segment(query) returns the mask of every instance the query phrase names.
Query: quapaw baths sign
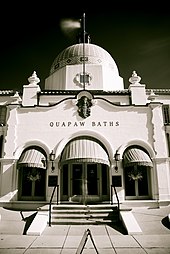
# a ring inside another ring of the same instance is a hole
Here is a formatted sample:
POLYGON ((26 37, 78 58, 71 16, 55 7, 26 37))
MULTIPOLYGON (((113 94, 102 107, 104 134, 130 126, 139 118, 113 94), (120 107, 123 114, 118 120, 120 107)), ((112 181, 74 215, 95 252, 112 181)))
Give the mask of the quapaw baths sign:
POLYGON ((49 123, 50 127, 60 127, 58 128, 64 127, 62 128, 69 127, 90 127, 88 126, 93 127, 116 127, 120 126, 120 122, 118 121, 93 121, 89 122, 81 121, 80 122, 76 121, 72 122, 74 121, 52 121, 49 123))

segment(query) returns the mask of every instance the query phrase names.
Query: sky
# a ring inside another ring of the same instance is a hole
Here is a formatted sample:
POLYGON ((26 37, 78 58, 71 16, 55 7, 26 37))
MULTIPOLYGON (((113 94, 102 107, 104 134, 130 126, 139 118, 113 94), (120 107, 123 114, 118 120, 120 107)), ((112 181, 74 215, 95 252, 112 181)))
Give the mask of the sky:
POLYGON ((85 22, 86 30, 90 35, 91 42, 105 49, 113 58, 117 64, 120 76, 124 79, 125 88, 129 87, 129 79, 134 69, 141 78, 141 83, 146 85, 147 89, 156 88, 170 88, 170 13, 168 5, 168 1, 137 1, 115 1, 105 2, 97 1, 97 4, 90 1, 59 1, 47 1, 21 1, 3 1, 6 3, 1 3, 0 30, 1 37, 0 52, 0 90, 4 89, 22 91, 22 86, 28 84, 28 79, 35 70, 40 80, 39 86, 43 89, 45 80, 49 75, 50 68, 54 60, 59 53, 66 48, 76 43, 76 34, 67 34, 62 31, 60 24, 62 19, 81 19, 84 12, 87 20, 85 22))

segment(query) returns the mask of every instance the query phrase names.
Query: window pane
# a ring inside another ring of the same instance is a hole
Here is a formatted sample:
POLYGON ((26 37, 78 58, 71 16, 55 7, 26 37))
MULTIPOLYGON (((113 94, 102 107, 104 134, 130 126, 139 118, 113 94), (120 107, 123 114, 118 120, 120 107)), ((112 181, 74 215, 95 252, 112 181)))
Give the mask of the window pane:
POLYGON ((73 169, 72 184, 73 195, 82 195, 82 165, 80 164, 73 164, 73 169))
POLYGON ((97 185, 98 184, 97 179, 97 164, 87 164, 87 183, 88 195, 96 195, 98 194, 98 190, 97 185))
POLYGON ((6 125, 6 114, 7 110, 6 106, 0 106, 0 126, 2 126, 6 125))
POLYGON ((169 111, 169 105, 163 105, 163 114, 164 120, 164 124, 170 124, 170 120, 169 111))
POLYGON ((68 165, 63 165, 63 195, 68 195, 68 165))
POLYGON ((107 190, 108 186, 107 179, 107 165, 102 164, 101 167, 102 165, 102 195, 107 195, 107 190))
POLYGON ((2 155, 3 141, 3 135, 1 135, 0 138, 0 157, 4 156, 2 155))
POLYGON ((39 170, 37 170, 37 178, 38 178, 35 182, 35 196, 44 196, 45 194, 45 170, 43 169, 39 170))
POLYGON ((24 168, 20 170, 23 170, 22 183, 22 196, 31 196, 32 194, 32 181, 31 181, 29 176, 31 175, 31 169, 27 168, 24 168))
POLYGON ((125 195, 128 196, 134 196, 136 195, 135 188, 135 181, 128 176, 129 172, 131 171, 133 167, 129 167, 125 169, 125 195))
POLYGON ((147 172, 147 168, 145 167, 140 167, 141 173, 142 171, 142 177, 143 175, 142 179, 139 179, 138 182, 138 186, 139 196, 147 196, 148 194, 148 181, 147 172))

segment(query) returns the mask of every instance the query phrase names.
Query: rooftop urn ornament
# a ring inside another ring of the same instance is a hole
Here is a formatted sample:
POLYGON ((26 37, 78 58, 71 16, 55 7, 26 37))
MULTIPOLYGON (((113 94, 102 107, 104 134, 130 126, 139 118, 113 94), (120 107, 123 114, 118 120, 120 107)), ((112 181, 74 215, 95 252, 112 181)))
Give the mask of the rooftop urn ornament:
POLYGON ((22 102, 22 100, 20 96, 18 91, 16 91, 14 95, 10 97, 13 99, 12 105, 13 104, 19 103, 18 104, 22 102))
POLYGON ((141 78, 141 77, 137 75, 136 71, 134 71, 133 70, 132 75, 129 79, 129 81, 130 83, 135 85, 136 84, 140 84, 141 78))
POLYGON ((29 76, 28 81, 29 83, 25 85, 23 85, 23 89, 22 104, 24 106, 32 106, 37 105, 37 100, 38 94, 41 90, 41 89, 38 83, 40 82, 40 80, 37 76, 36 71, 34 71, 30 77, 29 76))
POLYGON ((149 100, 153 101, 159 96, 155 94, 153 90, 154 89, 151 89, 150 94, 148 98, 149 100))
POLYGON ((28 79, 29 83, 33 85, 37 85, 38 82, 39 84, 40 80, 37 76, 36 71, 34 71, 32 75, 32 77, 31 75, 28 79))

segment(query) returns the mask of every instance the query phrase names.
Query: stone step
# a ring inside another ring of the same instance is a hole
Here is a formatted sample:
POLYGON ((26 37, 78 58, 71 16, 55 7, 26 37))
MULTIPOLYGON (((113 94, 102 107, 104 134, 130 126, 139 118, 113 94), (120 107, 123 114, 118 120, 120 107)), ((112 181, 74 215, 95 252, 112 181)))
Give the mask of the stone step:
MULTIPOLYGON (((112 209, 110 210, 115 210, 117 209, 117 205, 106 204, 98 205, 84 205, 76 204, 78 205, 72 204, 61 204, 55 205, 57 204, 52 204, 51 207, 52 210, 62 210, 67 209, 68 211, 71 210, 76 210, 74 209, 79 210, 107 210, 112 209)), ((47 211, 49 210, 49 204, 47 204, 43 206, 36 210, 47 211)))
POLYGON ((82 214, 68 214, 64 213, 60 214, 60 213, 55 214, 57 213, 53 214, 52 212, 52 217, 53 219, 64 218, 70 218, 74 219, 85 218, 104 218, 102 219, 107 218, 113 219, 117 218, 118 214, 119 213, 114 214, 116 213, 110 214, 106 213, 94 214, 90 213, 86 214, 80 213, 82 214))
POLYGON ((57 204, 59 205, 52 204, 52 208, 55 209, 64 209, 71 210, 75 209, 80 210, 84 209, 86 210, 90 209, 91 210, 95 209, 93 210, 105 209, 103 210, 108 209, 115 209, 118 207, 115 205, 110 205, 112 204, 108 205, 110 204, 106 205, 107 204, 99 205, 77 205, 73 204, 75 205, 71 204, 57 204))
POLYGON ((73 224, 77 225, 86 224, 105 224, 112 223, 118 221, 119 215, 116 207, 112 205, 92 205, 88 206, 80 205, 54 205, 52 206, 51 215, 51 223, 52 225, 61 224, 73 224))
POLYGON ((116 212, 116 210, 110 210, 112 209, 104 210, 73 210, 61 209, 63 210, 58 209, 60 210, 52 210, 52 213, 55 214, 64 214, 66 213, 70 215, 73 214, 110 214, 116 212))
POLYGON ((111 224, 115 222, 111 220, 105 220, 93 219, 95 218, 91 219, 81 219, 75 220, 67 218, 61 218, 63 219, 52 220, 51 225, 96 225, 101 224, 99 225, 104 224, 111 224))

